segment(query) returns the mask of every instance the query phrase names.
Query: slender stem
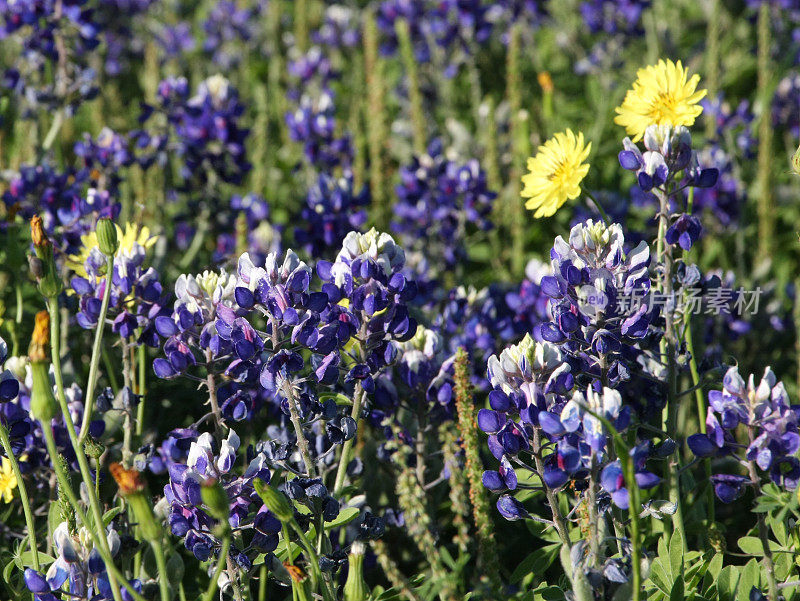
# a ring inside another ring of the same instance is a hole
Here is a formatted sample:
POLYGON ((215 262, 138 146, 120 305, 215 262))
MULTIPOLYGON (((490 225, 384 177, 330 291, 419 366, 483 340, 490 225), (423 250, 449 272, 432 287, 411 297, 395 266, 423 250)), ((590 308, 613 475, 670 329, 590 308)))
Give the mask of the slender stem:
MULTIPOLYGON (((259 568, 259 579, 258 594, 257 601, 266 601, 267 585, 268 571, 265 563, 259 568)), ((290 557, 287 561, 291 561, 290 557)))
MULTIPOLYGON (((550 507, 556 530, 563 544, 569 547, 570 543, 569 537, 565 522, 560 510, 557 499, 552 489, 544 484, 543 479, 542 482, 548 503, 550 507)), ((541 457, 541 448, 540 433, 538 428, 534 428, 533 440, 534 446, 534 459, 537 472, 541 477, 544 473, 543 461, 541 457)))
POLYGON ((160 541, 151 541, 151 546, 153 550, 157 566, 158 574, 158 581, 161 601, 171 601, 172 597, 170 592, 167 575, 168 573, 165 555, 163 547, 160 543, 160 541))
POLYGON ((104 292, 97 324, 90 362, 89 378, 84 403, 85 407, 78 441, 82 443, 88 435, 94 406, 95 389, 98 376, 98 369, 102 351, 102 340, 108 309, 113 275, 114 255, 107 255, 107 267, 104 292))
POLYGON ((612 222, 604 209, 600 203, 596 198, 588 189, 582 188, 583 193, 592 201, 601 217, 607 226, 612 224, 612 222))
POLYGON ((214 571, 211 577, 208 588, 203 598, 204 601, 212 601, 217 589, 219 579, 226 564, 227 558, 231 543, 231 537, 229 532, 222 538, 222 545, 217 563, 214 571))
POLYGON ((137 415, 135 431, 137 437, 141 437, 144 430, 145 404, 146 392, 146 348, 144 344, 140 344, 137 350, 137 355, 139 372, 137 393, 139 397, 137 409, 137 415))
MULTIPOLYGON (((350 459, 350 453, 355 441, 355 436, 349 440, 345 441, 343 445, 336 476, 334 491, 334 496, 338 495, 344 486, 348 466, 350 459)), ((360 383, 358 383, 355 388, 353 406, 351 413, 351 417, 358 424, 361 413, 361 409, 365 393, 360 383)))
MULTIPOLYGON (((135 601, 146 601, 143 597, 134 589, 113 561, 107 539, 103 530, 99 533, 90 527, 90 523, 87 516, 81 507, 77 497, 71 486, 58 452, 53 433, 52 426, 49 422, 42 422, 41 424, 47 449, 61 490, 78 517, 84 525, 103 560, 109 573, 109 582, 114 601, 123 601, 119 587, 116 583, 118 579, 135 601)), ((94 515, 95 524, 103 525, 102 515, 94 515)))
POLYGON ((285 378, 282 388, 288 402, 290 411, 290 418, 295 431, 298 445, 308 476, 312 478, 316 477, 316 468, 310 452, 310 448, 304 432, 300 418, 299 408, 295 396, 291 381, 285 378))
POLYGON ((105 369, 105 374, 108 378, 112 389, 115 395, 119 392, 120 389, 119 384, 111 358, 105 345, 102 349, 102 357, 105 369))
MULTIPOLYGON (((677 418, 680 405, 677 396, 677 377, 675 357, 677 342, 672 303, 673 288, 672 277, 673 263, 672 250, 666 245, 666 232, 668 227, 669 195, 663 189, 653 189, 659 201, 659 223, 657 245, 658 259, 662 265, 658 285, 659 292, 663 293, 666 300, 664 307, 665 332, 659 343, 661 361, 667 368, 668 398, 663 412, 662 427, 665 432, 677 433, 677 418)), ((670 501, 675 504, 676 510, 672 517, 673 529, 681 533, 684 544, 684 551, 687 550, 681 503, 679 469, 679 455, 675 459, 671 459, 666 471, 666 477, 670 501)))
POLYGON ((206 350, 206 359, 208 366, 208 372, 206 382, 208 390, 209 400, 214 418, 215 422, 215 429, 218 435, 222 436, 222 415, 218 403, 215 376, 211 368, 211 364, 213 357, 212 350, 206 350))
POLYGON ((33 558, 33 566, 36 571, 40 571, 40 566, 39 557, 36 540, 35 527, 32 510, 20 467, 15 456, 14 456, 8 431, 5 425, 0 420, 0 442, 11 465, 12 470, 16 478, 27 529, 30 548, 33 558))
POLYGON ((638 485, 635 478, 635 468, 634 461, 626 451, 620 457, 624 466, 626 485, 628 489, 630 497, 630 508, 629 515, 630 519, 631 545, 632 589, 632 601, 639 601, 641 597, 642 584, 641 565, 641 546, 639 521, 640 499, 640 493, 638 485))
POLYGON ((772 169, 774 165, 773 142, 772 103, 769 95, 772 76, 771 69, 771 2, 762 2, 759 8, 757 24, 758 52, 757 59, 758 90, 757 94, 762 106, 758 129, 758 137, 759 141, 757 161, 758 172, 757 196, 758 237, 757 261, 763 261, 770 258, 773 247, 775 227, 775 210, 772 186, 772 169))
MULTIPOLYGON (((778 601, 778 588, 769 537, 769 532, 764 519, 764 512, 757 513, 758 531, 759 537, 764 555, 764 564, 768 585, 768 600, 773 601, 778 601)), ((761 491, 760 482, 754 462, 748 461, 748 472, 757 497, 761 491)), ((751 442, 753 437, 751 428, 749 431, 751 442)))
MULTIPOLYGON (((88 461, 84 451, 83 445, 79 439, 69 408, 64 389, 63 376, 60 355, 60 313, 56 297, 50 297, 47 304, 50 315, 51 331, 51 354, 57 391, 57 397, 69 438, 77 459, 82 479, 85 484, 90 507, 95 523, 102 526, 103 522, 99 498, 95 491, 88 461)), ((117 575, 119 571, 113 561, 107 539, 104 535, 97 538, 100 551, 111 565, 109 576, 109 582, 115 597, 115 601, 119 601, 119 589, 116 583, 117 575)), ((129 582, 122 576, 122 583, 129 589, 129 582)), ((141 595, 136 598, 141 599, 141 595)))

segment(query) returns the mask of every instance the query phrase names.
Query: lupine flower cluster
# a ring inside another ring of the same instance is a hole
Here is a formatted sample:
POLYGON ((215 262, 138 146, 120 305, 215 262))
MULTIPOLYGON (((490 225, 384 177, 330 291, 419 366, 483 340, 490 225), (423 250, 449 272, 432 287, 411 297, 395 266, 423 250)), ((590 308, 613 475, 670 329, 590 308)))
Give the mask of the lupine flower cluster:
MULTIPOLYGON (((140 120, 147 121, 157 111, 164 114, 172 132, 168 148, 177 152, 182 159, 181 174, 184 180, 184 187, 196 186, 201 189, 217 180, 228 183, 240 183, 251 167, 246 159, 245 142, 249 132, 239 123, 245 107, 239 102, 237 90, 221 75, 213 75, 198 85, 195 95, 191 96, 188 81, 183 77, 165 79, 158 86, 158 105, 154 107, 146 106, 140 120)), ((155 142, 160 150, 166 141, 163 135, 140 131, 135 140, 137 148, 147 149, 155 142)))
POLYGON ((401 184, 395 188, 399 201, 395 208, 394 230, 401 234, 411 248, 419 249, 424 245, 426 257, 436 263, 442 262, 444 269, 449 270, 467 259, 467 238, 471 230, 485 231, 491 229, 492 223, 490 217, 496 193, 488 189, 486 177, 477 160, 468 161, 463 164, 445 159, 442 141, 436 140, 429 145, 427 154, 413 159, 410 165, 402 167, 400 174, 401 184))
POLYGON ((89 66, 87 58, 99 44, 100 26, 94 19, 93 11, 86 4, 85 0, 70 0, 63 2, 52 0, 25 0, 21 2, 11 0, 0 3, 0 39, 15 38, 23 49, 12 64, 5 69, 3 75, 3 87, 24 99, 27 109, 33 110, 42 107, 47 110, 65 107, 73 110, 85 100, 90 99, 97 93, 94 70, 89 66), (50 70, 56 75, 52 78, 43 77, 46 70, 50 70))
MULTIPOLYGON (((724 376, 723 390, 712 390, 708 396, 709 405, 706 420, 706 434, 693 434, 688 440, 689 447, 697 457, 731 456, 755 466, 781 487, 795 490, 800 479, 800 461, 794 456, 800 447, 800 435, 798 431, 798 405, 792 405, 784 387, 768 366, 757 386, 753 374, 745 382, 736 367, 731 367, 724 376), (747 431, 747 448, 738 443, 735 433, 740 424, 747 431)), ((734 474, 713 474, 711 478, 717 497, 725 503, 731 503, 744 493, 748 485, 758 485, 758 480, 752 481, 756 473, 751 466, 750 477, 734 474)))
POLYGON ((86 257, 82 263, 73 259, 77 275, 70 280, 71 288, 80 299, 80 310, 76 317, 78 324, 84 329, 95 329, 101 314, 101 308, 106 286, 111 286, 108 311, 108 317, 112 322, 112 331, 124 339, 133 339, 153 347, 158 346, 159 340, 155 327, 155 319, 164 313, 165 300, 158 274, 153 267, 145 268, 146 250, 154 241, 147 230, 137 232, 136 227, 128 224, 124 233, 120 230, 118 235, 123 241, 113 263, 113 273, 108 274, 107 259, 96 244, 96 236, 87 235, 83 237, 84 249, 80 258, 86 257))

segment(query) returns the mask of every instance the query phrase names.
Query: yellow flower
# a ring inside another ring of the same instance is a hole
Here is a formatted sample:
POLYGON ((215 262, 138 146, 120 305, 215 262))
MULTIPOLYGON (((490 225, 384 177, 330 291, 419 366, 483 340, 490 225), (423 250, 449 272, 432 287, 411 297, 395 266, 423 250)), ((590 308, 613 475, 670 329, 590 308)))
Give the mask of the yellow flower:
POLYGON ((9 459, 6 457, 2 457, 2 464, 0 467, 0 499, 7 503, 11 502, 13 498, 13 490, 17 487, 18 483, 16 476, 13 471, 9 459))
MULTIPOLYGON (((115 257, 128 255, 133 249, 135 243, 147 249, 154 245, 158 238, 150 235, 150 229, 143 225, 140 230, 137 225, 126 222, 124 232, 120 226, 115 224, 119 246, 115 257)), ((84 264, 93 249, 99 247, 96 232, 92 231, 81 237, 82 246, 79 253, 67 256, 67 267, 74 271, 78 276, 87 277, 84 264)))
POLYGON ((535 209, 534 218, 551 216, 569 199, 576 199, 580 193, 580 184, 588 172, 590 164, 582 162, 588 157, 591 150, 591 142, 584 144, 583 134, 579 132, 577 136, 568 128, 565 132, 558 133, 538 148, 536 156, 528 159, 527 166, 529 173, 522 177, 523 189, 521 193, 522 197, 529 198, 525 206, 529 209, 535 209))
POLYGON ((657 65, 639 69, 632 89, 628 91, 621 106, 616 108, 615 123, 626 128, 627 133, 633 137, 633 142, 638 142, 643 136, 647 127, 653 125, 692 126, 703 109, 698 103, 706 94, 707 90, 696 90, 700 79, 698 74, 689 77, 688 70, 684 69, 680 61, 674 63, 670 60, 659 60, 657 65))

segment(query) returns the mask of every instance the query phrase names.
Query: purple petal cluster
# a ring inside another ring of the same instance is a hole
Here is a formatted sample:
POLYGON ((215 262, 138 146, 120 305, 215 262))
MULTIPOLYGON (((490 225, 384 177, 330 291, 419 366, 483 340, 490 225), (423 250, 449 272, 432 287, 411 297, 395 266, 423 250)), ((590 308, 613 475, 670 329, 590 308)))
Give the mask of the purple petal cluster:
MULTIPOLYGON (((769 476, 775 484, 793 491, 800 480, 800 461, 794 456, 800 448, 800 434, 798 428, 800 406, 790 404, 789 398, 783 385, 768 366, 757 386, 753 374, 746 381, 740 376, 737 367, 730 367, 723 380, 723 390, 711 390, 708 396, 709 406, 706 421, 706 434, 693 434, 687 441, 692 452, 699 457, 732 455, 750 463, 769 476), (747 446, 742 453, 742 447, 737 441, 736 432, 741 427, 747 434, 747 446)), ((724 503, 730 503, 741 495, 749 479, 739 475, 721 474, 711 478, 717 495, 724 503)))
POLYGON ((395 218, 391 227, 401 235, 407 247, 416 250, 424 249, 426 257, 436 264, 442 264, 444 269, 450 270, 467 258, 467 235, 474 230, 486 231, 493 227, 490 217, 497 193, 488 189, 485 173, 475 159, 462 163, 446 160, 441 141, 435 140, 429 146, 427 154, 413 159, 412 163, 400 169, 400 183, 396 188, 398 200, 394 208, 395 218))

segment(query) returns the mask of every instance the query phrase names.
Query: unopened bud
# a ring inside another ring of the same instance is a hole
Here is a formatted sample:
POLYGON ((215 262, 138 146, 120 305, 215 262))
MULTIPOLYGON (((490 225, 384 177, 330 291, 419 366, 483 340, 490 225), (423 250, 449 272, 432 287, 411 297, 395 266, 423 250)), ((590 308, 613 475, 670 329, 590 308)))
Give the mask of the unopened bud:
POLYGON ((222 523, 227 524, 230 514, 229 500, 226 492, 218 480, 212 479, 205 480, 201 487, 201 496, 203 503, 208 507, 210 515, 222 523))
POLYGON ((97 459, 102 456, 105 451, 105 446, 100 442, 88 437, 84 443, 84 450, 87 456, 93 459, 97 459))
POLYGON ((33 418, 37 420, 41 423, 49 423, 59 412, 56 400, 54 396, 48 369, 48 363, 41 361, 33 361, 31 364, 32 386, 30 401, 30 412, 33 418))
POLYGON ((30 262, 31 270, 37 281, 40 292, 46 297, 51 298, 56 296, 61 292, 63 285, 59 277, 54 258, 52 245, 44 231, 42 219, 38 215, 34 215, 31 219, 31 236, 39 263, 30 262))
POLYGON ((254 484, 256 491, 261 498, 268 510, 272 512, 282 523, 287 523, 291 522, 294 516, 294 511, 291 504, 285 495, 261 480, 256 479, 254 484))
POLYGON ((109 219, 103 218, 98 220, 96 227, 96 234, 100 251, 107 256, 112 256, 117 252, 119 245, 117 230, 116 225, 109 219))
POLYGON ((344 601, 366 601, 369 596, 369 590, 363 576, 363 569, 365 546, 362 541, 357 540, 353 542, 348 559, 348 573, 346 582, 344 586, 344 601))

